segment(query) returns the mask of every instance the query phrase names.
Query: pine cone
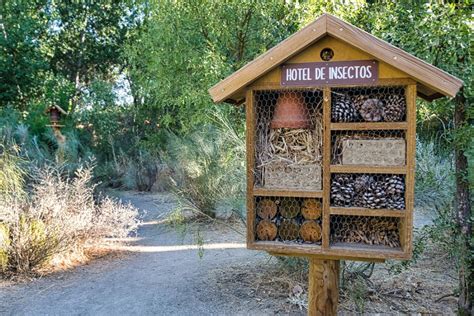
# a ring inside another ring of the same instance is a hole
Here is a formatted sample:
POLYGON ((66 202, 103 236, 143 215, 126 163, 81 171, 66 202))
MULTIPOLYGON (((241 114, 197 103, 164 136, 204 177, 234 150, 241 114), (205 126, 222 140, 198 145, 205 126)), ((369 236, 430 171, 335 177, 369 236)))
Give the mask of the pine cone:
POLYGON ((338 206, 351 206, 353 202, 353 198, 355 194, 353 178, 349 175, 345 174, 336 174, 331 184, 331 198, 333 202, 333 205, 338 206))
POLYGON ((335 97, 331 108, 331 114, 333 122, 350 122, 358 120, 358 114, 352 102, 350 97, 346 96, 339 96, 335 97))
POLYGON ((386 207, 386 194, 384 184, 383 182, 373 182, 369 187, 365 193, 363 195, 363 205, 367 208, 378 209, 386 207))
POLYGON ((354 201, 354 206, 359 207, 365 207, 364 200, 364 193, 363 191, 361 192, 355 196, 354 201))
POLYGON ((389 95, 385 100, 386 105, 385 106, 383 113, 383 117, 385 121, 393 122, 397 121, 401 121, 403 119, 406 109, 406 104, 405 97, 402 95, 389 95))
POLYGON ((385 188, 387 195, 403 195, 405 191, 405 185, 403 180, 400 176, 394 175, 390 176, 389 176, 384 179, 385 184, 385 188))
POLYGON ((405 203, 404 196, 402 195, 392 195, 394 196, 389 196, 387 199, 387 208, 392 209, 405 209, 405 203))
POLYGON ((380 121, 382 120, 383 110, 383 102, 378 99, 374 98, 371 98, 366 100, 361 107, 359 112, 362 117, 365 121, 373 122, 380 121))
POLYGON ((366 95, 356 95, 352 97, 352 101, 354 105, 354 108, 359 112, 362 107, 362 106, 364 103, 368 98, 368 96, 366 95))
POLYGON ((354 188, 356 193, 360 193, 364 191, 375 181, 373 177, 368 175, 359 175, 361 176, 357 176, 354 182, 354 188))

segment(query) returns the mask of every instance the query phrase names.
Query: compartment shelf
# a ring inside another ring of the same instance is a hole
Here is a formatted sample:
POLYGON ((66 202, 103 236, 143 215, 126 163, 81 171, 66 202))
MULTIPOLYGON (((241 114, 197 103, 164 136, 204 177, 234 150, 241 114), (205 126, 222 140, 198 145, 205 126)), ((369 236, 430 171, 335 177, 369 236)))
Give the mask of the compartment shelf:
POLYGON ((403 210, 381 209, 374 209, 354 207, 330 207, 330 215, 348 215, 365 216, 388 217, 405 217, 407 211, 403 210))
POLYGON ((407 130, 408 126, 407 122, 353 122, 349 123, 330 123, 330 129, 333 130, 390 130, 407 130))
POLYGON ((271 189, 256 187, 255 187, 253 190, 253 195, 256 196, 268 196, 291 197, 314 198, 322 198, 323 194, 323 191, 316 191, 294 190, 271 189))
POLYGON ((331 165, 329 170, 333 173, 359 173, 382 174, 406 174, 407 170, 406 166, 378 166, 356 165, 331 165))

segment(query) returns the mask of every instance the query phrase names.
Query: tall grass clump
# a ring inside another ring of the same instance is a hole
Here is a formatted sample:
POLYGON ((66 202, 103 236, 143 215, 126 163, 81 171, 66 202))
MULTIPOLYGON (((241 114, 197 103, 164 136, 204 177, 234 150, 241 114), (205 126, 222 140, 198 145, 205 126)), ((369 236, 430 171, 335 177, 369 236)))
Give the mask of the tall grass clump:
POLYGON ((217 115, 212 123, 183 137, 169 132, 167 136, 167 145, 162 155, 171 172, 171 184, 173 192, 177 195, 183 207, 192 210, 214 217, 221 212, 233 211, 242 216, 244 212, 245 170, 245 146, 243 133, 234 128, 227 118, 221 115, 217 115))
POLYGON ((23 273, 31 271, 46 264, 55 256, 72 250, 81 251, 86 247, 106 237, 125 237, 137 228, 137 210, 129 205, 123 205, 108 198, 104 198, 98 201, 94 198, 94 190, 95 186, 92 182, 92 166, 86 166, 77 169, 71 178, 62 166, 46 165, 39 168, 35 167, 30 167, 28 179, 23 175, 18 159, 14 154, 4 151, 0 156, 0 166, 10 165, 9 177, 18 179, 14 186, 3 179, 5 172, 0 173, 0 252, 1 272, 9 271, 23 273), (26 178, 28 184, 22 185, 26 178))

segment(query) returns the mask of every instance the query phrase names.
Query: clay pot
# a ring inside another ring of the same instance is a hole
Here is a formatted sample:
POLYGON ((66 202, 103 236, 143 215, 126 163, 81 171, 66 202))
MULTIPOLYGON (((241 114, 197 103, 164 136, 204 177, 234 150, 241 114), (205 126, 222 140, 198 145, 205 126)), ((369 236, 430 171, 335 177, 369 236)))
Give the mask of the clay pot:
POLYGON ((277 128, 310 128, 310 121, 308 117, 305 104, 303 95, 301 93, 289 92, 284 92, 279 95, 277 102, 275 110, 272 121, 270 126, 272 129, 277 128))

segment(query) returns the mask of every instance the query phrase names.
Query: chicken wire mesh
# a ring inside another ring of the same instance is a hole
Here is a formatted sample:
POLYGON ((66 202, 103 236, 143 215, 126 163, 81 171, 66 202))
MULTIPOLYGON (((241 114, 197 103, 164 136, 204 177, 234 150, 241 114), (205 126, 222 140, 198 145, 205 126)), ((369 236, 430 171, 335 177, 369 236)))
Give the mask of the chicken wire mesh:
POLYGON ((342 207, 359 207, 373 209, 384 209, 405 210, 405 175, 383 174, 332 174, 331 179, 330 200, 331 206, 342 207))
POLYGON ((403 166, 406 162, 406 150, 405 131, 397 130, 377 130, 373 131, 333 131, 331 135, 331 164, 354 165, 391 166, 403 166))
POLYGON ((322 92, 318 90, 272 90, 268 91, 256 91, 255 96, 255 161, 254 176, 255 186, 269 188, 313 190, 321 190, 322 128, 322 92))
POLYGON ((336 88, 331 90, 331 116, 332 122, 398 122, 405 121, 406 117, 406 105, 405 88, 402 86, 379 86, 375 87, 364 87, 336 88))
POLYGON ((322 199, 308 198, 278 197, 255 197, 256 224, 255 229, 256 240, 263 241, 275 241, 316 244, 320 245, 322 236, 322 199))
POLYGON ((350 243, 368 245, 380 245, 395 248, 400 247, 400 230, 401 222, 399 218, 385 217, 346 216, 340 215, 332 215, 330 221, 330 244, 341 243, 350 243))

